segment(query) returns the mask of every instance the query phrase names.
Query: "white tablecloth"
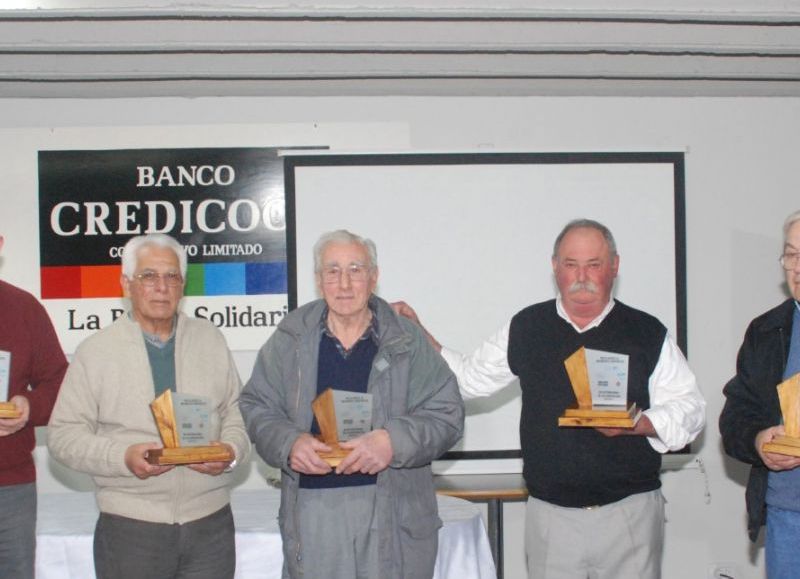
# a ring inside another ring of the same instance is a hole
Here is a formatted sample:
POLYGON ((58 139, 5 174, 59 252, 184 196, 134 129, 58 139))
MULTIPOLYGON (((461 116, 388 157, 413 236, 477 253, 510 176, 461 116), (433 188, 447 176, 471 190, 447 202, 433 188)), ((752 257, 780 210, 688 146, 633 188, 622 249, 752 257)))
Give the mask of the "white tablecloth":
MULTIPOLYGON (((36 574, 37 579, 89 579, 94 577, 92 546, 94 527, 98 514, 93 493, 40 494, 38 508, 36 574)), ((280 579, 282 564, 281 540, 277 520, 279 494, 278 490, 236 490, 232 496, 232 504, 236 525, 237 579, 280 579)), ((494 579, 496 575, 485 528, 477 506, 465 500, 444 496, 438 496, 439 514, 445 524, 439 532, 439 548, 434 579, 494 579)))

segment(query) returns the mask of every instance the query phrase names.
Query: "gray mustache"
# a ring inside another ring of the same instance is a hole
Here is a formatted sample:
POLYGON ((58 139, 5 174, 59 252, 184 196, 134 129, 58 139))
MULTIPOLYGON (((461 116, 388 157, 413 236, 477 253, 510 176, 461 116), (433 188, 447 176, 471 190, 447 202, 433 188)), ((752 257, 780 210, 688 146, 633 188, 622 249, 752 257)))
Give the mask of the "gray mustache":
POLYGON ((592 293, 598 293, 598 286, 591 281, 585 281, 583 282, 577 281, 572 283, 568 289, 569 294, 574 293, 581 291, 586 291, 592 293))

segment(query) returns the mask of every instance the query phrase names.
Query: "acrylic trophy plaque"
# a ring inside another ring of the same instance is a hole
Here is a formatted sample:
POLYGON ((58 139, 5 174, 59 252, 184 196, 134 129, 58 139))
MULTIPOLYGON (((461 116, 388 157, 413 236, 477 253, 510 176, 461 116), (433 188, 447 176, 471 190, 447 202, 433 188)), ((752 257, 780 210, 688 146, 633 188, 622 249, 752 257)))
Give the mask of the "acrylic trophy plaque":
POLYGON ((800 373, 794 375, 777 386, 778 393, 785 431, 785 435, 777 436, 770 442, 765 443, 762 447, 762 451, 780 454, 800 457, 800 373))
POLYGON ((11 353, 6 351, 0 351, 0 418, 17 418, 22 415, 14 403, 8 402, 8 395, 10 375, 10 363, 11 353))
POLYGON ((339 443, 350 440, 358 436, 365 434, 371 430, 372 414, 372 394, 336 390, 328 388, 312 402, 312 409, 320 429, 319 439, 331 448, 331 452, 318 452, 319 456, 332 467, 336 467, 350 451, 340 447, 339 443))
POLYGON ((568 357, 564 362, 577 402, 575 406, 567 408, 557 421, 560 427, 604 427, 633 428, 641 415, 635 404, 627 402, 628 355, 587 349, 582 347, 568 357))
POLYGON ((209 399, 201 396, 173 392, 167 390, 150 404, 164 447, 165 448, 148 450, 147 459, 151 464, 166 465, 211 462, 228 462, 234 458, 226 447, 210 444, 210 422, 209 399))

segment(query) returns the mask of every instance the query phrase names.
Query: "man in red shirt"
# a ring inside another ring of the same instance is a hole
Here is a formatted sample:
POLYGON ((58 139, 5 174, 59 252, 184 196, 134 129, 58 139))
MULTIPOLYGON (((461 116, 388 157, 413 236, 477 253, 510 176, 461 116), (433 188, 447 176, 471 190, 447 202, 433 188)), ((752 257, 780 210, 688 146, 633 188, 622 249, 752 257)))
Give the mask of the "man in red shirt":
MULTIPOLYGON (((14 404, 20 413, 19 418, 0 418, 0 577, 24 579, 34 578, 36 502, 35 470, 32 452, 35 445, 34 426, 46 426, 67 366, 67 362, 49 317, 41 304, 31 294, 0 280, 0 381, 8 386, 7 400, 14 404)), ((0 235, 0 250, 5 239, 0 235)))

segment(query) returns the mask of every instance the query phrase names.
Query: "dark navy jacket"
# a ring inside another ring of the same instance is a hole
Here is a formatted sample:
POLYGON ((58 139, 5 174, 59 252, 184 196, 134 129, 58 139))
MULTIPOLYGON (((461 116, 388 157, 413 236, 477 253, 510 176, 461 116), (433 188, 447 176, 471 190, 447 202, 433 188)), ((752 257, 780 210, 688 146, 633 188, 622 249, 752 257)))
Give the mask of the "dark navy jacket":
POLYGON ((748 327, 737 357, 736 374, 726 385, 723 391, 726 397, 726 402, 718 421, 725 451, 731 457, 752 465, 746 491, 749 536, 754 542, 766 520, 766 499, 768 470, 755 449, 755 437, 760 431, 781 423, 781 412, 776 387, 782 381, 790 344, 795 301, 790 299, 753 320, 748 327))

